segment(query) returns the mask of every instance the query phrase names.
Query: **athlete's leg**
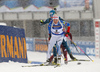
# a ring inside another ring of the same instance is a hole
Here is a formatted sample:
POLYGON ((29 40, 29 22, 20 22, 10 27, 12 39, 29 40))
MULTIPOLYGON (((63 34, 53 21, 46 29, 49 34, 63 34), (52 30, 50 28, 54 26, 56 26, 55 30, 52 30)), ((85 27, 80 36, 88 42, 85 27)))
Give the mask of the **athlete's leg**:
POLYGON ((56 42, 56 37, 51 37, 48 47, 47 58, 49 59, 51 55, 51 52, 53 47, 56 42))
POLYGON ((61 46, 64 57, 64 61, 66 65, 67 63, 67 59, 68 61, 67 55, 67 51, 62 44, 61 46))
POLYGON ((57 50, 58 50, 57 53, 58 51, 58 56, 57 63, 60 64, 61 62, 61 48, 60 47, 62 43, 63 39, 63 37, 60 37, 57 41, 57 47, 58 45, 57 50))
POLYGON ((66 42, 64 38, 62 44, 65 48, 66 48, 69 55, 72 60, 76 60, 77 59, 73 56, 71 51, 68 45, 67 44, 67 40, 66 42))

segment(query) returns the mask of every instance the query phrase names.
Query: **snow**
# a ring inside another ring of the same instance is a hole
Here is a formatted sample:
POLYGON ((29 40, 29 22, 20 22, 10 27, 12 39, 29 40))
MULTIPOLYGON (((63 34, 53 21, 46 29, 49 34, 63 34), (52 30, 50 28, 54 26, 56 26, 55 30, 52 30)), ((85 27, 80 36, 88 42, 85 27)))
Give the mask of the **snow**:
POLYGON ((34 5, 31 5, 27 7, 27 9, 26 7, 24 11, 38 11, 38 7, 37 9, 34 5))
POLYGON ((18 7, 13 9, 10 9, 9 13, 10 12, 23 12, 24 11, 23 7, 18 7))
POLYGON ((8 7, 4 5, 0 7, 0 12, 6 12, 10 11, 8 7))
MULTIPOLYGON (((23 63, 13 62, 9 61, 8 63, 6 62, 0 63, 0 72, 100 72, 100 67, 99 69, 100 65, 100 59, 96 58, 92 56, 90 56, 94 61, 95 62, 90 61, 90 62, 83 61, 82 63, 82 60, 80 65, 77 65, 78 61, 70 62, 66 65, 65 65, 62 57, 61 66, 61 67, 54 68, 54 66, 47 66, 33 67, 22 67, 20 66, 27 65, 32 65, 34 64, 23 63)), ((29 62, 30 61, 45 62, 46 60, 46 53, 42 52, 36 52, 28 51, 27 54, 29 62)), ((73 55, 78 59, 87 59, 85 60, 89 59, 86 57, 88 56, 73 55)), ((69 57, 68 55, 68 59, 71 59, 69 57)))
POLYGON ((51 8, 44 6, 42 7, 40 7, 38 11, 48 11, 53 10, 51 8))
POLYGON ((7 24, 3 22, 0 22, 0 25, 6 26, 7 24))

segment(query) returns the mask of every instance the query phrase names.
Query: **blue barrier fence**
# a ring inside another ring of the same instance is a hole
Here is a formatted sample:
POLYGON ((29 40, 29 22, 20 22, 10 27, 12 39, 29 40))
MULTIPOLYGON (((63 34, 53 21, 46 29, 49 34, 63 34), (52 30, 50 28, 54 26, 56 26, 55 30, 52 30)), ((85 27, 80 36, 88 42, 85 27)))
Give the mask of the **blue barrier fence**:
POLYGON ((34 38, 28 38, 27 36, 26 41, 27 51, 34 51, 34 38))
MULTIPOLYGON (((47 45, 45 39, 39 39, 38 37, 38 40, 34 38, 35 39, 31 38, 26 38, 26 44, 27 42, 26 46, 27 44, 27 50, 32 51, 46 52, 48 50, 47 45)), ((90 55, 95 56, 95 42, 85 41, 74 41, 76 45, 77 44, 86 54, 90 55)), ((82 52, 77 46, 78 51, 76 49, 74 45, 72 44, 69 46, 73 54, 78 55, 84 55, 84 53, 82 53, 82 52), (79 51, 79 53, 77 52, 79 51)))
MULTIPOLYGON (((76 43, 78 47, 79 46, 86 54, 90 55, 95 56, 95 42, 83 41, 75 41, 75 45, 76 43)), ((74 45, 71 45, 70 47, 73 54, 80 55, 78 54, 83 55, 85 54, 77 47, 78 51, 76 49, 74 45), (79 50, 79 54, 78 52, 79 50)))

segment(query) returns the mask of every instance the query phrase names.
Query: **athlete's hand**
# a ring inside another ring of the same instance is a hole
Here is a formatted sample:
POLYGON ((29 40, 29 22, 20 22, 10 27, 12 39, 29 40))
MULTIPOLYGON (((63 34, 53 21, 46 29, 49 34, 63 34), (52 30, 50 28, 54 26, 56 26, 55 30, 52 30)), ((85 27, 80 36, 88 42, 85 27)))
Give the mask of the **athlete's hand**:
POLYGON ((45 21, 41 20, 40 21, 40 25, 43 25, 43 22, 45 21))
POLYGON ((49 36, 48 41, 50 41, 50 37, 49 36))
POLYGON ((64 35, 67 37, 68 37, 68 34, 64 35))
POLYGON ((51 34, 49 34, 48 42, 51 38, 51 34))
POLYGON ((65 28, 63 28, 64 33, 65 32, 65 28))
POLYGON ((41 20, 39 21, 42 23, 45 21, 41 20))

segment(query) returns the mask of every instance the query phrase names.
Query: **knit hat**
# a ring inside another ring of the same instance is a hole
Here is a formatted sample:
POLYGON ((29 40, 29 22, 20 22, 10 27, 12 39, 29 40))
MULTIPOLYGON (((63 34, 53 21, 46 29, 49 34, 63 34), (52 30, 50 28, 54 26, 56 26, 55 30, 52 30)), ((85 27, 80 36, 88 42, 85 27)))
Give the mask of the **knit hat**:
POLYGON ((50 17, 54 17, 53 16, 55 13, 54 9, 53 11, 52 9, 49 13, 50 17))

